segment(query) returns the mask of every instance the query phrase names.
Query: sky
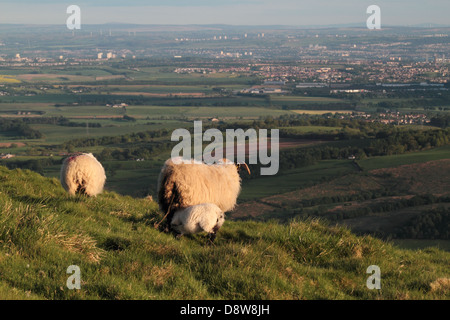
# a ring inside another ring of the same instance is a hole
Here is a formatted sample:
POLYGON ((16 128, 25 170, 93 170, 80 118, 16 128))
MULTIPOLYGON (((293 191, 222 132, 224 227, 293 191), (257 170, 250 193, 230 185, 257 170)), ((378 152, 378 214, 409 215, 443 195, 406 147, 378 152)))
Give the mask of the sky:
POLYGON ((369 5, 378 5, 381 10, 381 24, 403 26, 416 25, 428 23, 446 25, 450 25, 450 0, 444 0, 264 0, 163 0, 75 0, 71 1, 59 0, 0 0, 0 23, 35 24, 65 24, 69 16, 66 12, 68 5, 78 5, 81 10, 81 24, 99 24, 115 22, 124 23, 149 24, 174 24, 178 25, 193 24, 263 25, 289 25, 296 26, 358 24, 365 26, 368 16, 366 10, 369 5))

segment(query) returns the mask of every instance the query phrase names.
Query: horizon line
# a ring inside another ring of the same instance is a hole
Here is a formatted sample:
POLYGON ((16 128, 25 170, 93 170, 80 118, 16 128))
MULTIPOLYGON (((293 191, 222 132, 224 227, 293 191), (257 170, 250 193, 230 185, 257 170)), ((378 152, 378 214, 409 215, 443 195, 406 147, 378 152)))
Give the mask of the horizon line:
MULTIPOLYGON (((330 28, 347 27, 352 27, 358 28, 360 24, 362 28, 366 28, 365 26, 365 22, 358 22, 343 24, 303 25, 283 24, 254 24, 250 25, 242 24, 226 24, 222 23, 214 24, 210 23, 204 24, 153 24, 143 23, 121 22, 106 22, 104 23, 84 23, 81 25, 91 26, 114 25, 124 25, 147 26, 217 26, 240 27, 294 27, 298 28, 313 27, 326 27, 330 28)), ((429 23, 418 23, 420 24, 408 25, 385 25, 380 29, 387 28, 399 27, 414 28, 450 28, 450 24, 448 25, 429 23)), ((0 26, 12 25, 31 26, 65 26, 65 23, 0 23, 0 26)))

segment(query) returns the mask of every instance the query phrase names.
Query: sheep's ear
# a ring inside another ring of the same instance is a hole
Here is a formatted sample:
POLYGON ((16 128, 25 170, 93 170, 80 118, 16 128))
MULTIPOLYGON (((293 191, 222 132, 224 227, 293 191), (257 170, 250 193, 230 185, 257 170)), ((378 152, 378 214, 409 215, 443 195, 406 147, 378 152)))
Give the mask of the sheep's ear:
POLYGON ((226 158, 224 158, 221 160, 221 164, 229 164, 234 163, 226 158))

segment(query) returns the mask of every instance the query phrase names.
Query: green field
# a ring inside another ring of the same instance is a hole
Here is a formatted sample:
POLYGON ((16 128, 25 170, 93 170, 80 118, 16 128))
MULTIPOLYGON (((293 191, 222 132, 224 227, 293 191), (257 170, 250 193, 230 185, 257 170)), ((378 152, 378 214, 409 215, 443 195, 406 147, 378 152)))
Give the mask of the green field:
POLYGON ((374 157, 361 160, 357 161, 364 170, 370 170, 382 168, 389 168, 398 166, 403 165, 415 163, 421 163, 434 160, 446 159, 450 159, 450 146, 443 147, 427 150, 419 152, 414 152, 397 155, 378 157, 374 157))
MULTIPOLYGON (((32 125, 32 128, 39 130, 45 135, 45 139, 36 140, 31 144, 48 144, 61 143, 68 140, 83 138, 89 138, 107 136, 113 136, 133 133, 134 132, 140 132, 148 130, 155 130, 167 128, 168 129, 175 129, 180 127, 180 123, 176 121, 166 121, 150 122, 150 124, 145 124, 149 121, 141 121, 141 123, 132 124, 125 122, 111 120, 104 124, 105 121, 101 120, 96 122, 102 123, 102 127, 97 128, 89 127, 90 125, 78 127, 68 127, 48 124, 32 125)), ((87 123, 79 119, 76 122, 87 123)))
POLYGON ((175 118, 184 117, 196 117, 207 118, 211 117, 232 118, 237 118, 242 117, 256 119, 261 117, 272 116, 276 117, 282 115, 294 113, 290 111, 280 110, 267 108, 263 106, 216 106, 169 106, 147 105, 137 105, 127 106, 126 110, 119 108, 113 108, 105 106, 91 105, 56 106, 45 103, 26 103, 14 104, 8 103, 6 104, 0 104, 0 115, 16 116, 18 111, 35 113, 42 112, 44 116, 63 116, 68 118, 79 117, 88 117, 101 119, 109 116, 114 117, 121 116, 126 112, 128 115, 141 118, 150 118, 171 117, 175 118))
POLYGON ((322 182, 350 173, 355 172, 355 169, 348 160, 327 160, 325 161, 321 161, 317 164, 304 167, 292 170, 288 170, 273 176, 264 176, 258 179, 244 180, 242 193, 240 194, 239 199, 240 202, 266 197, 272 195, 284 193, 307 187, 317 183, 322 182))
MULTIPOLYGON (((274 176, 266 176, 259 179, 251 180, 244 180, 243 186, 243 190, 239 198, 242 202, 288 192, 292 191, 348 174, 357 172, 349 160, 328 160, 321 161, 317 164, 297 169, 285 171, 274 176), (275 189, 271 186, 277 186, 275 189)), ((400 155, 367 158, 367 159, 357 161, 363 169, 368 171, 374 169, 395 167, 401 165, 426 162, 434 160, 446 159, 450 159, 450 147, 443 147, 425 151, 408 153, 400 155)))
POLYGON ((346 114, 354 112, 355 111, 349 110, 291 110, 294 112, 298 114, 318 115, 329 114, 329 113, 333 114, 338 113, 342 113, 346 114))
POLYGON ((308 126, 295 126, 280 128, 288 131, 292 131, 300 133, 320 132, 329 132, 338 131, 342 129, 342 127, 338 127, 320 126, 315 126, 312 125, 308 126))
POLYGON ((308 103, 322 103, 339 102, 343 102, 343 100, 342 99, 323 97, 298 96, 275 96, 270 99, 274 102, 283 102, 308 103))
POLYGON ((444 251, 450 252, 450 241, 448 240, 429 240, 423 239, 419 240, 413 239, 393 239, 392 242, 395 246, 405 249, 415 250, 420 249, 422 250, 430 248, 437 248, 444 251))

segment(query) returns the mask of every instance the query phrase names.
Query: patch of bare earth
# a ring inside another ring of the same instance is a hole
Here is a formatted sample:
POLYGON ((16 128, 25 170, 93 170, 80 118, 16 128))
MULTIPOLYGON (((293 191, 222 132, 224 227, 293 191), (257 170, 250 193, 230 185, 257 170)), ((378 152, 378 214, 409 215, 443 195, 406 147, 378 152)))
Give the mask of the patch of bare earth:
POLYGON ((445 159, 441 160, 431 161, 428 162, 401 166, 393 168, 378 169, 370 171, 371 175, 380 180, 389 179, 396 181, 397 185, 397 188, 409 191, 411 193, 422 194, 426 194, 428 193, 441 195, 446 194, 450 194, 450 159, 445 159))
POLYGON ((12 146, 11 145, 15 144, 18 147, 22 147, 26 145, 25 143, 19 142, 6 142, 4 143, 0 143, 0 148, 6 148, 4 147, 8 148, 12 146))

